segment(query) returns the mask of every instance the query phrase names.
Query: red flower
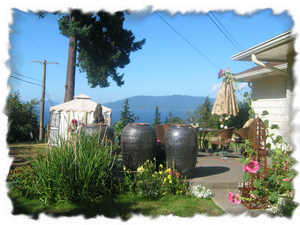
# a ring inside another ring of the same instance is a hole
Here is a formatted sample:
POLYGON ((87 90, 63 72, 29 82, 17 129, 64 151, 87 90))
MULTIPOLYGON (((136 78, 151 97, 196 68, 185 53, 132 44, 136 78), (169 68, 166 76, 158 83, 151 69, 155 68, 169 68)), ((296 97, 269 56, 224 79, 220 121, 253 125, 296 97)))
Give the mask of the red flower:
POLYGON ((180 176, 180 172, 176 172, 176 178, 178 178, 180 176))
POLYGON ((173 171, 171 169, 169 172, 169 175, 172 175, 173 173, 173 171))

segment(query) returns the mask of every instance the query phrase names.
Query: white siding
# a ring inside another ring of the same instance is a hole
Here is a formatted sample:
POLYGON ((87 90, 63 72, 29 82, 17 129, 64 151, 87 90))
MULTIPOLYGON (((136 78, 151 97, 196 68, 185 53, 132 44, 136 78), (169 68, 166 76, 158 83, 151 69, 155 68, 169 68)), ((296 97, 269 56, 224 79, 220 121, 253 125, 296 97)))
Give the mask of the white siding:
POLYGON ((286 141, 289 141, 290 127, 290 118, 289 114, 290 104, 286 94, 286 77, 282 76, 273 76, 252 81, 252 90, 253 94, 252 98, 253 100, 252 105, 255 112, 264 120, 266 119, 269 120, 269 125, 271 126, 274 124, 278 125, 280 129, 278 130, 271 130, 271 132, 277 135, 281 135, 286 141), (269 115, 261 117, 261 113, 266 110, 269 114, 269 115))

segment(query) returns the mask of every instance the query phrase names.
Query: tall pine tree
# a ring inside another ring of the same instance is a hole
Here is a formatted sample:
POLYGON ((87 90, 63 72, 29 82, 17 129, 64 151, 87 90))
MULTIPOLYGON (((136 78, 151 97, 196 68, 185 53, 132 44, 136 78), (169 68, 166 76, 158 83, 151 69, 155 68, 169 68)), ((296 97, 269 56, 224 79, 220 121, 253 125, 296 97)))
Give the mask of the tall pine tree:
POLYGON ((97 86, 102 87, 108 87, 110 84, 107 78, 111 78, 120 86, 124 84, 123 78, 124 74, 119 74, 117 71, 118 68, 124 68, 130 61, 129 57, 131 52, 141 49, 146 40, 136 41, 132 32, 123 28, 124 16, 124 12, 118 12, 112 14, 102 11, 95 13, 90 13, 84 14, 79 10, 71 10, 70 14, 62 16, 59 21, 59 28, 62 34, 69 38, 69 48, 67 74, 65 89, 65 101, 72 100, 74 96, 75 80, 75 69, 76 65, 79 66, 81 72, 86 72, 88 83, 92 88, 97 86))

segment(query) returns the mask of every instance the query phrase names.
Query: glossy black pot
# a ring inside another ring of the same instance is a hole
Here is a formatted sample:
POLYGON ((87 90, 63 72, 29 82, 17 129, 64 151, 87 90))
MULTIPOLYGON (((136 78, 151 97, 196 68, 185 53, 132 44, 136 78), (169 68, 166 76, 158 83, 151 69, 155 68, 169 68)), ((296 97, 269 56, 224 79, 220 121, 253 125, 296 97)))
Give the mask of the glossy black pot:
POLYGON ((147 160, 153 160, 156 144, 156 138, 154 130, 149 124, 141 123, 129 123, 123 130, 121 137, 121 147, 123 162, 125 166, 131 170, 135 170, 147 160))
POLYGON ((164 144, 166 156, 166 160, 169 168, 173 168, 174 167, 186 177, 192 177, 196 163, 197 157, 197 136, 194 128, 187 125, 173 125, 168 128, 165 134, 164 139, 164 144))

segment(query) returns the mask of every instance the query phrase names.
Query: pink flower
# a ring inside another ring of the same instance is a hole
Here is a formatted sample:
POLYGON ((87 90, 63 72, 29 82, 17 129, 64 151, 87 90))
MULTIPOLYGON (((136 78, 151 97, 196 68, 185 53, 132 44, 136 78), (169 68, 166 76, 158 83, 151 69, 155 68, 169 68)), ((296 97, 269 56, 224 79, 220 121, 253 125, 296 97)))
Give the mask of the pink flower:
POLYGON ((227 196, 229 201, 232 202, 233 202, 234 196, 235 195, 231 192, 228 192, 227 196))
POLYGON ((173 173, 173 171, 171 169, 169 172, 169 175, 172 175, 173 173))
POLYGON ((285 178, 283 179, 282 180, 282 181, 286 181, 289 182, 291 180, 289 178, 285 178))
POLYGON ((250 194, 250 198, 255 198, 254 194, 250 194))
POLYGON ((239 194, 238 193, 234 194, 232 192, 228 192, 227 196, 229 201, 234 204, 239 204, 241 203, 241 199, 239 194))
POLYGON ((176 178, 178 178, 180 176, 180 172, 176 172, 176 178))
POLYGON ((253 160, 251 160, 250 163, 249 163, 245 165, 244 164, 243 171, 246 172, 247 172, 255 174, 259 169, 259 165, 257 161, 253 160))
POLYGON ((237 192, 234 196, 234 198, 233 203, 236 204, 240 204, 241 203, 241 199, 239 194, 237 192))
POLYGON ((222 69, 218 72, 218 78, 222 77, 224 72, 222 69))

